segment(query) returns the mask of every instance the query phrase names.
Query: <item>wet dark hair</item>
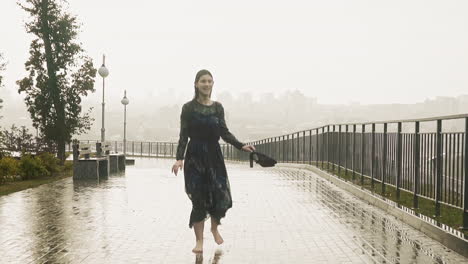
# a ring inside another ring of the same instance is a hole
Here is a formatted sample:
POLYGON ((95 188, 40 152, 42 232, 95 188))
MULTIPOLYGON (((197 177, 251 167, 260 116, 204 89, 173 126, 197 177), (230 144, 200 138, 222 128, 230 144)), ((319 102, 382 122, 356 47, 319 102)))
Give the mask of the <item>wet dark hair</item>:
MULTIPOLYGON (((210 78, 213 78, 212 74, 207 70, 205 69, 201 69, 203 70, 199 70, 196 75, 194 85, 195 93, 193 98, 194 100, 198 98, 199 92, 195 85, 203 75, 208 75, 212 77, 210 78)), ((209 97, 211 98, 211 91, 209 97)))

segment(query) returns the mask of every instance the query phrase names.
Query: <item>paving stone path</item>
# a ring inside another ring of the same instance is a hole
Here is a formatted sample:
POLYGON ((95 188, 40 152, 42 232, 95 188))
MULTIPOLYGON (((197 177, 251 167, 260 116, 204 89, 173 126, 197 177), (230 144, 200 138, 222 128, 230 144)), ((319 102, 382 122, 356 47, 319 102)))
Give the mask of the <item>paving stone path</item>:
POLYGON ((195 255, 191 251, 194 245, 194 230, 187 228, 191 205, 184 191, 183 173, 175 177, 169 173, 174 160, 164 159, 136 159, 136 165, 128 167, 125 174, 111 176, 107 181, 74 181, 70 178, 5 196, 0 197, 0 263, 216 263, 445 263, 468 263, 467 259, 455 253, 379 209, 370 206, 309 171, 283 167, 265 168, 257 167, 249 168, 247 163, 227 163, 233 198, 233 208, 229 210, 220 227, 225 243, 220 246, 215 244, 209 230, 209 220, 205 227, 205 243, 203 255, 195 255))

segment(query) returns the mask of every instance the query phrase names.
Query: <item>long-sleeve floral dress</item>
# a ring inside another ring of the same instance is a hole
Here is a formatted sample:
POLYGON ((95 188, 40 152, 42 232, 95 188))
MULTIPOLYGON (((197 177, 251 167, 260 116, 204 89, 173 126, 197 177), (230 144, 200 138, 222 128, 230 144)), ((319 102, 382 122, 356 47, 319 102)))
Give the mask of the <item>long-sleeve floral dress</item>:
POLYGON ((184 168, 185 190, 192 203, 192 210, 188 226, 192 229, 193 223, 205 220, 209 215, 220 223, 220 219, 224 217, 228 209, 232 207, 232 201, 228 177, 221 148, 218 142, 220 137, 226 142, 240 150, 244 145, 228 130, 224 116, 224 109, 221 103, 215 101, 210 105, 204 105, 194 99, 183 105, 181 115, 180 135, 176 155, 177 160, 184 160, 184 168), (187 146, 188 137, 190 140, 187 146), (187 150, 185 154, 186 146, 187 150))

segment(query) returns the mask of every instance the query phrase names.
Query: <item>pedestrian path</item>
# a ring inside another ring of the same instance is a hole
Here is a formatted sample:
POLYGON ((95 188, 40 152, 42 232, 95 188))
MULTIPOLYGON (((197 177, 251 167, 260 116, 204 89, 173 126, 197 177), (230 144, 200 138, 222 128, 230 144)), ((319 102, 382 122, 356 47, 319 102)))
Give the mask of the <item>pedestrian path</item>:
POLYGON ((209 230, 209 220, 205 226, 205 243, 203 255, 195 255, 191 251, 195 244, 193 230, 188 228, 191 205, 184 191, 183 173, 176 176, 170 174, 173 159, 136 159, 136 165, 129 167, 124 175, 115 175, 104 181, 75 182, 70 178, 5 196, 0 197, 0 263, 217 263, 452 263, 468 263, 468 260, 376 208, 368 205, 309 171, 278 166, 273 168, 249 167, 247 163, 226 163, 230 180, 233 199, 233 208, 229 210, 220 227, 225 243, 220 246, 215 244, 209 230))

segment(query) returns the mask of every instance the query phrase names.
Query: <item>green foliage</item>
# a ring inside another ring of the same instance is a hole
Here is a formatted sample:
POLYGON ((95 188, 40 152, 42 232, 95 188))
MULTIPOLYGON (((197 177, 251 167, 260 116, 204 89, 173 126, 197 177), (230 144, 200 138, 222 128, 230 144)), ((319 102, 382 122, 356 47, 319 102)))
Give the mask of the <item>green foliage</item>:
POLYGON ((0 147, 12 151, 20 151, 27 152, 31 150, 34 146, 33 141, 33 136, 25 126, 19 128, 12 124, 10 130, 4 129, 0 131, 0 147))
POLYGON ((32 180, 46 177, 71 170, 73 165, 73 162, 65 162, 64 166, 59 165, 59 160, 53 154, 45 152, 35 157, 27 154, 22 156, 21 160, 9 157, 4 157, 0 159, 0 184, 3 184, 8 181, 25 180, 32 180))
POLYGON ((12 178, 17 175, 18 175, 19 171, 19 164, 18 160, 15 159, 10 157, 5 157, 1 159, 0 160, 0 184, 4 184, 7 179, 12 178))
POLYGON ((93 120, 90 116, 91 108, 87 113, 82 113, 81 98, 94 90, 94 80, 96 72, 91 59, 83 54, 83 50, 77 40, 79 25, 76 17, 66 12, 64 5, 65 0, 19 0, 18 5, 30 15, 30 20, 25 25, 27 33, 31 33, 34 37, 30 45, 29 58, 25 65, 29 75, 17 81, 19 93, 26 93, 25 101, 34 126, 44 135, 46 139, 57 143, 59 157, 63 162, 66 142, 70 142, 72 135, 82 133, 89 129, 93 120))
POLYGON ((66 161, 63 166, 63 171, 72 171, 73 169, 73 162, 71 161, 66 161))
POLYGON ((48 172, 53 173, 59 171, 59 160, 53 154, 46 152, 44 152, 37 156, 41 161, 44 166, 47 170, 48 172))
POLYGON ((38 178, 49 176, 51 175, 44 165, 41 159, 39 158, 34 157, 30 155, 25 155, 21 158, 20 165, 20 173, 21 175, 23 180, 37 179, 38 178))

